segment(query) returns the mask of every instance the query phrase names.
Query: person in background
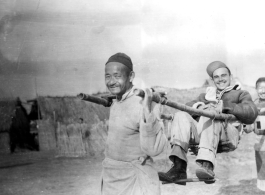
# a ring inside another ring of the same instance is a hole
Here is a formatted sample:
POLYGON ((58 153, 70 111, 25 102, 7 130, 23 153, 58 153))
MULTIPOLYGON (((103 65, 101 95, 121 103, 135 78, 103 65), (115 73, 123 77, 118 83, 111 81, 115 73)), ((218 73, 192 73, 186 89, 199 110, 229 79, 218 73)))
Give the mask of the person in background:
POLYGON ((246 132, 250 133, 251 132, 253 131, 256 135, 256 140, 254 145, 257 174, 257 186, 260 190, 265 191, 265 77, 260 77, 256 82, 256 89, 258 96, 258 97, 254 102, 258 108, 259 114, 254 124, 246 126, 246 132))
POLYGON ((81 116, 79 119, 80 130, 80 134, 82 138, 82 145, 84 149, 86 154, 90 153, 92 149, 89 142, 89 138, 91 133, 90 134, 90 129, 89 129, 87 124, 83 122, 85 121, 84 120, 81 116))

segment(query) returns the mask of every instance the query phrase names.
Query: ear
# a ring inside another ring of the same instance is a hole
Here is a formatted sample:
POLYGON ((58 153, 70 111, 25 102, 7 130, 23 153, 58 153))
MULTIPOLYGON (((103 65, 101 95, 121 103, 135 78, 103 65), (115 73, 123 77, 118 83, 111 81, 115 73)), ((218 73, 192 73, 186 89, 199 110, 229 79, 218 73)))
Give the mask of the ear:
POLYGON ((234 77, 233 78, 233 74, 230 75, 230 80, 233 81, 234 77))
POLYGON ((135 76, 135 72, 133 71, 131 71, 129 76, 130 82, 133 82, 133 80, 135 76))
POLYGON ((230 76, 230 85, 232 86, 236 84, 234 78, 232 74, 230 76))

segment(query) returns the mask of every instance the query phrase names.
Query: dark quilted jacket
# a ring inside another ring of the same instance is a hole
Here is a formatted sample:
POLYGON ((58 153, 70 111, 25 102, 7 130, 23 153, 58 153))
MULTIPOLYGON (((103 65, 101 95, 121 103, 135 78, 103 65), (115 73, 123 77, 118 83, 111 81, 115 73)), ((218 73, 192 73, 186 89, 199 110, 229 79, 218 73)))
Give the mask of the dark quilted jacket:
MULTIPOLYGON (((223 102, 223 113, 227 113, 235 115, 239 121, 245 124, 252 124, 255 120, 257 118, 258 112, 257 108, 253 101, 249 92, 242 90, 232 90, 223 94, 222 98, 223 102)), ((187 103, 186 105, 191 106, 191 108, 193 104, 197 102, 203 102, 206 104, 211 103, 205 99, 205 93, 203 93, 195 100, 187 103)))

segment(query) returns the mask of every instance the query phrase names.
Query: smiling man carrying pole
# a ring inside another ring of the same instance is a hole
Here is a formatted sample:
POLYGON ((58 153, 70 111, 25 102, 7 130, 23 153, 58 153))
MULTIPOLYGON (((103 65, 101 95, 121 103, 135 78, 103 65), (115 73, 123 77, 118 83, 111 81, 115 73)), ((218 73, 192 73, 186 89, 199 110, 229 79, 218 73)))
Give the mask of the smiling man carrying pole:
POLYGON ((111 94, 116 95, 110 108, 110 113, 108 134, 105 151, 105 158, 103 164, 101 190, 101 194, 106 195, 156 195, 160 194, 160 183, 158 177, 157 172, 153 167, 151 157, 160 154, 163 150, 166 143, 167 139, 163 131, 163 126, 160 120, 155 114, 154 110, 151 106, 152 100, 152 92, 148 89, 145 90, 145 96, 144 100, 133 93, 134 88, 132 82, 134 78, 133 65, 130 57, 123 53, 117 53, 109 58, 105 66, 105 83, 111 94))

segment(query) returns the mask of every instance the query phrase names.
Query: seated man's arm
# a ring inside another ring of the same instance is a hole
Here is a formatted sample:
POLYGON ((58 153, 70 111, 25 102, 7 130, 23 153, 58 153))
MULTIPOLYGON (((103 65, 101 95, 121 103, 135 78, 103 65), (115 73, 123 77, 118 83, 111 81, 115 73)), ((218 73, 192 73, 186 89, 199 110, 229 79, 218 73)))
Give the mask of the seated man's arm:
MULTIPOLYGON (((186 106, 192 107, 196 109, 200 109, 199 108, 204 106, 204 105, 208 103, 206 99, 205 98, 205 93, 201 93, 203 94, 200 94, 198 98, 195 100, 191 101, 185 104, 188 105, 186 106)), ((191 116, 195 119, 197 119, 199 116, 200 118, 200 116, 194 113, 190 113, 191 116)))
POLYGON ((163 151, 167 141, 166 135, 164 134, 163 127, 163 123, 157 119, 157 113, 154 112, 160 110, 156 107, 161 105, 156 105, 153 110, 151 109, 152 97, 151 90, 147 89, 145 91, 145 98, 143 102, 143 109, 142 118, 140 124, 140 137, 141 147, 144 152, 149 156, 154 156, 158 155, 163 151))
POLYGON ((234 103, 226 101, 222 102, 224 103, 223 112, 226 113, 232 114, 236 116, 238 120, 245 124, 252 124, 256 119, 258 115, 258 111, 256 106, 252 100, 251 95, 246 91, 242 91, 242 93, 240 94, 238 103, 234 103))
POLYGON ((203 94, 200 94, 198 98, 192 101, 186 103, 186 105, 191 107, 196 108, 201 107, 199 106, 207 104, 207 100, 205 98, 205 93, 201 93, 203 94))

